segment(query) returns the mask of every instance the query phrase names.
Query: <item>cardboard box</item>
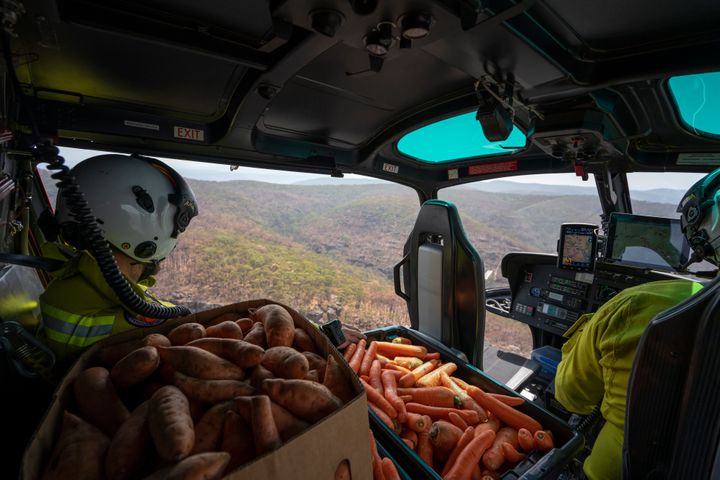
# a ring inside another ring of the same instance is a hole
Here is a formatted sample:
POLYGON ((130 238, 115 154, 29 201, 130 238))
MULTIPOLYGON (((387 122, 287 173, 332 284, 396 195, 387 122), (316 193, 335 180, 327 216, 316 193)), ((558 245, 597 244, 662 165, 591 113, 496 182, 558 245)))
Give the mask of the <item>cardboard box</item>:
MULTIPOLYGON (((307 320, 292 309, 283 305, 291 313, 296 325, 308 333, 324 356, 333 355, 338 361, 357 395, 340 410, 316 423, 302 433, 291 439, 279 449, 256 459, 222 478, 231 480, 252 479, 332 479, 338 464, 346 458, 349 462, 353 480, 372 479, 372 472, 367 404, 362 385, 342 357, 325 336, 307 320)), ((249 308, 258 308, 266 304, 277 303, 267 300, 255 300, 230 305, 169 321, 157 327, 130 331, 112 337, 91 347, 75 362, 56 391, 49 409, 25 452, 22 468, 22 478, 29 480, 40 479, 60 431, 63 410, 72 403, 72 383, 81 371, 96 364, 95 353, 105 346, 140 338, 150 333, 166 333, 179 324, 189 322, 205 323, 223 313, 234 312, 246 315, 249 308)))

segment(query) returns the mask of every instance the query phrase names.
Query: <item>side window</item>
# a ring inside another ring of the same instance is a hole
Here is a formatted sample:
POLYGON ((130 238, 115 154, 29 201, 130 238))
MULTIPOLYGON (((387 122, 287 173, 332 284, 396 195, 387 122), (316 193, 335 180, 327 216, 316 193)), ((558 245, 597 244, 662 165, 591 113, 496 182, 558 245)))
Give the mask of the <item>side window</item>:
MULTIPOLYGON (((500 272, 500 265, 503 257, 509 252, 526 252, 555 253, 561 223, 569 222, 598 223, 601 210, 594 182, 584 182, 569 174, 557 175, 544 175, 473 183, 444 189, 439 192, 439 197, 456 204, 466 233, 483 260, 486 271, 486 288, 507 287, 507 281, 500 272)), ((528 326, 487 312, 485 341, 498 349, 529 356, 532 346, 532 339, 528 326)))

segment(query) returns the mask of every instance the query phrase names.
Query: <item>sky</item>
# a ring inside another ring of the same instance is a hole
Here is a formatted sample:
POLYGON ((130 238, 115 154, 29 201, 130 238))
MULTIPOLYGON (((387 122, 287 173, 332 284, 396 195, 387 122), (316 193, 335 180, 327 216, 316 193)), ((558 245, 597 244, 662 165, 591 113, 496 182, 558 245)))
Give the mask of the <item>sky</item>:
MULTIPOLYGON (((244 167, 231 171, 229 166, 183 160, 160 158, 186 178, 217 181, 242 180, 251 180, 281 184, 290 184, 313 179, 330 179, 331 177, 321 175, 244 167)), ((646 190, 658 188, 668 188, 686 190, 704 175, 699 174, 681 173, 632 173, 628 175, 628 180, 631 190, 646 190)), ((591 177, 590 181, 584 182, 573 174, 543 174, 541 175, 528 175, 520 177, 512 177, 509 181, 523 183, 596 187, 591 177)), ((61 148, 61 153, 64 157, 68 166, 73 166, 83 160, 100 153, 95 151, 66 148, 61 148)), ((363 179, 368 177, 352 174, 346 174, 345 179, 363 179)), ((334 179, 338 184, 342 184, 343 179, 334 179)))

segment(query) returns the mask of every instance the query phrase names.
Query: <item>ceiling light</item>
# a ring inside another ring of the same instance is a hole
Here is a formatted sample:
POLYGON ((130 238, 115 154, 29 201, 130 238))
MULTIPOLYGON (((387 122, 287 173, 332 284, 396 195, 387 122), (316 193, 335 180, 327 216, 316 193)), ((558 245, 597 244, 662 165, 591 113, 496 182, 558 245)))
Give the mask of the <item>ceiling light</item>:
POLYGON ((401 23, 402 35, 405 39, 412 40, 418 40, 427 37, 430 32, 430 28, 433 22, 433 19, 431 15, 424 13, 414 13, 410 14, 407 14, 402 17, 400 23, 401 23))

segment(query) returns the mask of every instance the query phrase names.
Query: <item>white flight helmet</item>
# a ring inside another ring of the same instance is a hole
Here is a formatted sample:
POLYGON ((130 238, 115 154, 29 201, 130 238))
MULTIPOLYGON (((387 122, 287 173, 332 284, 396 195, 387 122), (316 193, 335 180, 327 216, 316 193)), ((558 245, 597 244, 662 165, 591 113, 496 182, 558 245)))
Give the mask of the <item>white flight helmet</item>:
MULTIPOLYGON (((197 204, 193 193, 189 186, 179 174, 165 164, 155 159, 135 155, 129 156, 113 154, 92 157, 76 165, 70 172, 74 177, 107 241, 117 249, 137 261, 147 263, 164 259, 176 247, 178 234, 183 232, 192 218, 198 213, 197 204)), ((71 215, 72 209, 60 191, 57 198, 56 217, 63 237, 70 243, 79 248, 87 248, 83 243, 83 228, 71 215)))

